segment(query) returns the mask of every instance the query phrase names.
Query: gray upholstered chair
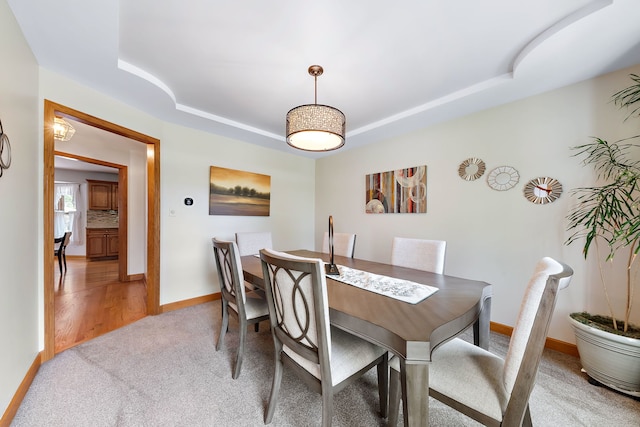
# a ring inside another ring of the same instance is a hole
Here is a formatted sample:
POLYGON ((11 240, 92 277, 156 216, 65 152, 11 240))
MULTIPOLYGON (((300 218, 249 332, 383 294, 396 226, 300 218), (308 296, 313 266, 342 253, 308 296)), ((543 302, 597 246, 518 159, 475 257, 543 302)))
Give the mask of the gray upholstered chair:
POLYGON ((266 248, 271 249, 273 248, 272 241, 272 236, 271 232, 237 232, 235 236, 240 256, 255 255, 259 254, 260 249, 266 248))
MULTIPOLYGON (((505 360, 481 348, 458 338, 449 341, 434 350, 429 368, 429 395, 464 414, 487 426, 532 426, 528 402, 535 381, 558 291, 568 286, 573 274, 571 267, 545 256, 538 263, 526 289, 505 360)), ((398 416, 400 396, 400 360, 395 356, 390 362, 390 408, 389 425, 396 425, 398 416)))
POLYGON ((268 407, 265 413, 265 424, 272 421, 280 389, 284 365, 297 375, 313 390, 321 394, 323 403, 322 426, 331 426, 334 394, 377 365, 381 417, 386 417, 387 409, 388 374, 388 355, 385 349, 330 325, 326 278, 323 260, 297 257, 263 248, 261 252, 262 265, 275 349, 275 369, 268 407))
MULTIPOLYGON (((354 256, 356 239, 356 234, 346 233, 333 233, 334 251, 334 255, 348 257, 353 258, 354 256)), ((330 253, 329 240, 329 233, 324 231, 322 251, 324 253, 330 253)))
POLYGON ((393 265, 415 269, 442 274, 444 270, 445 255, 446 249, 446 241, 409 238, 394 237, 392 245, 391 264, 393 265))
POLYGON ((236 243, 232 241, 226 241, 213 238, 212 240, 221 291, 222 309, 222 319, 220 333, 216 347, 216 351, 222 346, 225 334, 228 328, 229 320, 229 311, 238 317, 240 341, 232 377, 236 379, 240 375, 247 331, 247 326, 269 319, 268 309, 266 300, 258 295, 246 291, 242 279, 243 273, 236 243))
MULTIPOLYGON (((260 249, 266 248, 271 249, 273 248, 272 241, 272 233, 267 231, 268 232, 237 232, 235 236, 240 256, 259 255, 260 249)), ((264 292, 245 280, 244 285, 247 289, 255 291, 260 296, 264 297, 264 292)), ((254 329, 257 333, 259 330, 259 323, 255 323, 254 329)))
MULTIPOLYGON (((444 267, 446 251, 446 241, 395 237, 392 243, 392 249, 391 264, 394 265, 440 274, 444 274, 444 267)), ((485 342, 488 347, 488 338, 482 341, 481 336, 489 333, 480 329, 479 320, 473 323, 474 341, 477 346, 480 342, 485 342)), ((491 300, 490 299, 485 302, 484 310, 490 311, 491 300)))

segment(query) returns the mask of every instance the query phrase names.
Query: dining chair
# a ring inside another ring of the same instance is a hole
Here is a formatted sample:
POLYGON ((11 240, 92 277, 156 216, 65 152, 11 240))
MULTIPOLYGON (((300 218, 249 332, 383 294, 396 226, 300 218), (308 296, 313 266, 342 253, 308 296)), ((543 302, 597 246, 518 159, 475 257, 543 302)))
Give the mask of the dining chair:
POLYGON ((254 255, 259 255, 260 249, 266 248, 271 249, 273 248, 272 241, 272 232, 236 232, 235 235, 240 257, 241 256, 254 255))
POLYGON ((66 247, 68 246, 72 232, 66 231, 62 237, 54 239, 54 245, 58 243, 58 246, 54 248, 54 256, 58 258, 58 262, 61 276, 63 272, 63 263, 64 265, 64 271, 67 272, 66 253, 66 247))
MULTIPOLYGON (((271 249, 273 248, 272 241, 272 233, 267 231, 268 232, 236 232, 236 243, 237 243, 240 256, 259 255, 260 249, 266 248, 271 249)), ((245 280, 244 285, 247 289, 255 291, 256 293, 264 298, 264 292, 245 280)), ((259 323, 256 323, 254 327, 255 331, 259 332, 259 323)))
POLYGON ((275 349, 275 369, 270 397, 264 420, 267 425, 272 421, 280 389, 284 365, 301 378, 310 388, 322 395, 322 426, 330 426, 332 421, 334 395, 375 366, 377 367, 380 410, 382 417, 387 415, 388 370, 388 353, 385 349, 330 325, 326 278, 322 259, 302 258, 264 248, 261 252, 262 266, 275 349))
POLYGON ((409 238, 394 237, 392 244, 391 264, 393 265, 431 272, 443 275, 446 249, 446 241, 409 238))
MULTIPOLYGON (((444 274, 444 266, 446 250, 446 241, 395 237, 392 243, 392 257, 391 264, 394 265, 440 274, 444 274)), ((488 333, 481 330, 479 320, 472 325, 475 344, 485 343, 485 350, 488 350, 488 345, 489 339, 482 339, 481 335, 488 333)), ((485 303, 483 309, 490 312, 491 301, 489 298, 485 303)))
MULTIPOLYGON (((348 233, 333 233, 334 251, 334 255, 348 257, 353 258, 354 256, 356 239, 356 234, 348 233)), ((322 251, 324 253, 330 253, 329 240, 329 233, 324 231, 322 251)))
POLYGON ((222 319, 220 332, 216 348, 216 352, 223 344, 223 340, 229 324, 229 312, 233 313, 238 319, 240 337, 234 370, 232 376, 236 380, 240 374, 246 338, 247 325, 255 324, 269 319, 268 307, 265 299, 252 292, 246 292, 242 279, 243 275, 239 253, 235 242, 220 240, 214 237, 212 240, 221 293, 222 307, 222 319))
MULTIPOLYGON (((537 264, 524 294, 505 360, 479 347, 461 339, 455 338, 436 348, 432 354, 432 361, 429 366, 429 386, 428 395, 487 426, 532 426, 528 400, 534 385, 558 291, 567 287, 574 271, 568 266, 549 257, 543 257, 537 264)), ((400 364, 404 363, 395 357, 390 360, 390 404, 389 425, 396 425, 399 411, 401 381, 400 364)))

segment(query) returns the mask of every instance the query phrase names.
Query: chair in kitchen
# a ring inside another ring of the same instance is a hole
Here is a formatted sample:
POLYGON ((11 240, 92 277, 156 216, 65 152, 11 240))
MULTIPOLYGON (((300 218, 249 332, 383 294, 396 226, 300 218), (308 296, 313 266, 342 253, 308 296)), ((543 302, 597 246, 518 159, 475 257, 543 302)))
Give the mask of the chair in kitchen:
POLYGON ((271 423, 275 410, 285 365, 313 390, 321 394, 323 403, 322 426, 330 426, 332 420, 334 395, 373 367, 377 365, 378 387, 381 415, 386 418, 388 382, 388 354, 385 349, 330 325, 325 271, 322 259, 302 258, 263 248, 261 252, 262 266, 275 350, 275 369, 268 407, 265 413, 265 423, 271 423))
MULTIPOLYGON (((432 354, 432 361, 429 365, 429 391, 425 390, 425 399, 427 394, 460 412, 487 426, 532 426, 528 401, 534 385, 558 291, 567 287, 573 274, 571 267, 545 256, 537 264, 524 294, 505 360, 479 347, 461 339, 455 338, 436 348, 432 354)), ((389 425, 396 425, 399 409, 401 378, 401 361, 395 356, 390 362, 390 406, 389 425)))
POLYGON ((66 253, 66 247, 68 246, 72 232, 65 232, 63 236, 58 238, 54 238, 54 245, 59 245, 56 247, 54 247, 54 256, 58 258, 58 262, 61 276, 63 273, 63 263, 64 265, 64 271, 67 272, 66 253))
MULTIPOLYGON (((353 258, 354 256, 356 239, 356 234, 346 233, 333 233, 334 255, 348 257, 353 258)), ((330 253, 329 236, 329 232, 324 232, 323 240, 322 253, 330 253)))
POLYGON ((235 380, 240 375, 245 345, 247 326, 251 324, 255 324, 269 319, 268 307, 265 299, 252 292, 247 292, 242 281, 243 274, 236 242, 220 240, 214 237, 212 240, 221 293, 222 307, 222 319, 220 333, 216 347, 216 351, 222 346, 225 334, 228 328, 230 312, 238 318, 240 339, 234 368, 232 376, 235 380))
POLYGON ((409 238, 394 237, 392 244, 391 264, 393 265, 442 274, 444 270, 445 255, 446 249, 446 241, 409 238))

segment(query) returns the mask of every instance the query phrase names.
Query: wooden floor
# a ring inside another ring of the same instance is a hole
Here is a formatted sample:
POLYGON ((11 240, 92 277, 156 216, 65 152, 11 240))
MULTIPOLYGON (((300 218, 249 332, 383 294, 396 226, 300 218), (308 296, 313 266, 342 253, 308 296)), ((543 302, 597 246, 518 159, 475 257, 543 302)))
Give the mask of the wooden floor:
POLYGON ((83 342, 131 323, 146 316, 146 289, 143 281, 118 282, 118 260, 88 261, 83 257, 67 257, 67 272, 60 276, 57 259, 55 263, 55 354, 83 342))

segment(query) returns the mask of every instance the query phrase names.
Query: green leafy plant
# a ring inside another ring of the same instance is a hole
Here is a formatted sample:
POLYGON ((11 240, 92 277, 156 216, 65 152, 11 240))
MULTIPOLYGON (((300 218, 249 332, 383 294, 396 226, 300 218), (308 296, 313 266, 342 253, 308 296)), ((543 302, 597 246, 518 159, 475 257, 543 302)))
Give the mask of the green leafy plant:
MULTIPOLYGON (((577 151, 574 156, 583 157, 583 165, 592 167, 596 173, 598 184, 590 187, 583 187, 572 190, 571 194, 576 197, 577 203, 568 215, 568 230, 573 232, 567 240, 566 245, 584 239, 583 254, 586 258, 592 246, 595 248, 599 262, 600 276, 610 314, 610 321, 614 330, 626 333, 635 328, 630 325, 629 321, 632 311, 634 291, 634 269, 640 249, 640 145, 631 141, 640 137, 637 135, 611 143, 595 136, 590 143, 572 148, 577 151), (612 261, 615 255, 623 251, 627 251, 626 274, 626 304, 620 327, 609 297, 608 287, 603 272, 601 260, 612 261), (605 245, 607 253, 600 256, 600 245, 605 245)), ((634 74, 630 74, 634 84, 614 94, 612 99, 619 108, 628 108, 630 112, 627 118, 640 115, 640 77, 634 74)))

